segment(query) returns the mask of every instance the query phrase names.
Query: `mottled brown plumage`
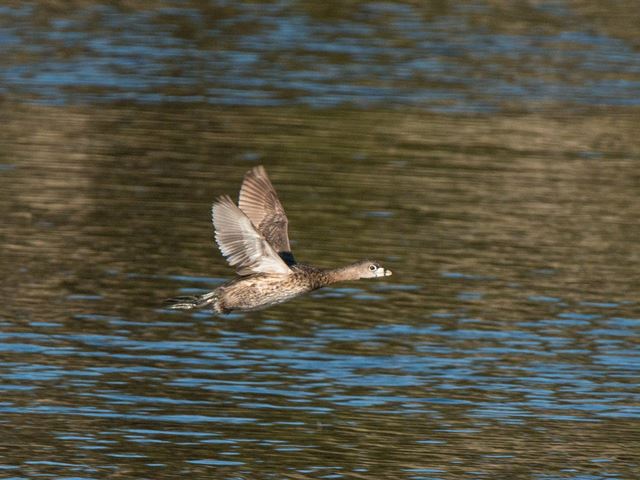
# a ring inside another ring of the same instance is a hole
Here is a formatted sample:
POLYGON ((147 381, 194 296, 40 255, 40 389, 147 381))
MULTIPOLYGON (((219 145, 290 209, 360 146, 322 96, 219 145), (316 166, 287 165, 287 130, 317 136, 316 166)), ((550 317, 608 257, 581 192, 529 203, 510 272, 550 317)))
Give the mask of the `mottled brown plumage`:
POLYGON ((322 269, 296 262, 291 252, 288 234, 288 219, 263 166, 258 166, 246 173, 240 192, 239 207, 227 196, 220 196, 212 205, 212 219, 215 231, 215 238, 221 252, 231 266, 235 267, 239 276, 206 294, 192 297, 183 297, 171 300, 170 308, 187 309, 209 307, 219 313, 256 310, 274 305, 335 282, 392 275, 390 271, 380 266, 377 262, 365 260, 338 269, 322 269))
POLYGON ((285 261, 289 265, 296 263, 291 251, 288 235, 288 220, 276 192, 269 179, 263 166, 258 166, 246 173, 240 190, 238 206, 251 221, 257 230, 285 261))

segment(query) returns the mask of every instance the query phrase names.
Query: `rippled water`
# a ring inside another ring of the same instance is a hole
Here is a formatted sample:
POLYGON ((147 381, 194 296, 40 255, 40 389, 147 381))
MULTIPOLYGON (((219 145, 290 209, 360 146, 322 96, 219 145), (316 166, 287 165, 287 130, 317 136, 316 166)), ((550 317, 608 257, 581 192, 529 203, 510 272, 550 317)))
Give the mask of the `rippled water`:
POLYGON ((428 7, 396 3, 261 4, 167 3, 162 10, 144 4, 110 7, 79 1, 72 9, 53 3, 8 4, 0 9, 4 53, 0 58, 0 253, 0 478, 209 478, 632 479, 640 469, 640 310, 638 300, 640 150, 638 98, 640 67, 637 39, 628 33, 638 16, 631 4, 569 1, 506 5, 496 2, 437 2, 428 7), (162 309, 164 298, 211 289, 233 274, 213 245, 208 207, 217 194, 236 194, 245 170, 264 163, 289 215, 293 251, 301 261, 329 267, 371 256, 395 271, 388 279, 340 284, 265 311, 220 317, 204 311, 193 314, 162 309))
POLYGON ((53 2, 21 2, 0 9, 1 40, 5 50, 0 77, 0 92, 30 96, 46 103, 131 101, 138 102, 207 102, 220 105, 278 106, 283 105, 335 106, 348 103, 366 107, 384 104, 425 106, 438 111, 490 112, 510 107, 536 109, 556 103, 579 106, 606 104, 640 106, 640 56, 637 33, 640 16, 635 1, 600 2, 592 1, 487 2, 474 0, 458 2, 295 2, 164 2, 160 5, 143 1, 121 6, 82 1, 70 6, 53 2))

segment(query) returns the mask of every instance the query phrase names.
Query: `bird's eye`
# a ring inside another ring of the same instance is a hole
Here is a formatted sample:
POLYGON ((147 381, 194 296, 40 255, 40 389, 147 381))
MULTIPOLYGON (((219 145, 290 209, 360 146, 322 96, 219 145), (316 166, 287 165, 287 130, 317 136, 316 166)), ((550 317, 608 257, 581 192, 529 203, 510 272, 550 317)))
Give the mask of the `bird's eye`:
POLYGON ((370 271, 375 271, 377 268, 378 267, 374 264, 370 264, 372 265, 368 265, 370 266, 368 267, 370 271))

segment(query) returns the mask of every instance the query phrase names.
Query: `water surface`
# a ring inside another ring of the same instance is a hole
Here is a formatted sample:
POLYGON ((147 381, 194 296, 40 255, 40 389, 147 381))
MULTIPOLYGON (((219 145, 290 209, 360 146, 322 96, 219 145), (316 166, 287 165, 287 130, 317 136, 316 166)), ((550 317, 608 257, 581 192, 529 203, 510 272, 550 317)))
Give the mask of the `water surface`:
POLYGON ((640 324, 638 264, 640 161, 637 40, 628 34, 636 9, 576 0, 506 7, 490 2, 435 3, 432 7, 368 2, 312 8, 298 3, 230 4, 192 2, 155 10, 142 4, 119 8, 81 2, 72 10, 37 2, 3 7, 0 130, 0 326, 0 421, 5 434, 0 446, 0 476, 7 478, 398 478, 631 479, 640 468, 640 324), (381 281, 347 282, 262 312, 218 317, 209 312, 185 313, 162 309, 164 298, 212 289, 233 274, 213 245, 209 214, 210 202, 221 193, 235 196, 245 170, 264 163, 289 215, 292 245, 299 260, 328 267, 371 256, 395 272, 381 281))

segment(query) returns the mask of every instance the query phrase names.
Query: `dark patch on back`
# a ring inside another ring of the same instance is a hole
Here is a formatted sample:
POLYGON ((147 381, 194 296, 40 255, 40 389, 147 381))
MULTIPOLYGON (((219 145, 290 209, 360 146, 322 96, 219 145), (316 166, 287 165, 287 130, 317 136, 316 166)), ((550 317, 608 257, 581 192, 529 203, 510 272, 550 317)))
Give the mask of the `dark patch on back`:
POLYGON ((279 255, 286 264, 290 267, 296 264, 295 258, 291 252, 283 251, 277 253, 279 254, 279 255))

